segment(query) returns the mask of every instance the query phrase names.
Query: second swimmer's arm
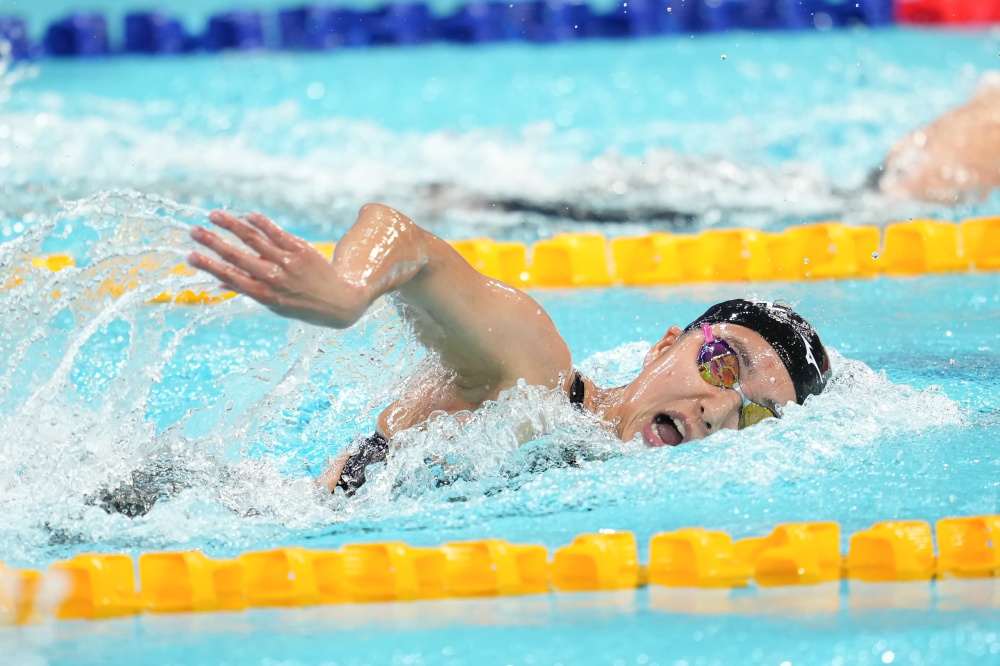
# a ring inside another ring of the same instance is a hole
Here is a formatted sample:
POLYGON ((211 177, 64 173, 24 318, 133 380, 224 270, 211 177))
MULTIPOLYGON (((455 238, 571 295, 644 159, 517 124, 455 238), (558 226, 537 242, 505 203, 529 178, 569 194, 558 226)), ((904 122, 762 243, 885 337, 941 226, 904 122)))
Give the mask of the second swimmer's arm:
POLYGON ((966 104, 946 113, 932 123, 909 134, 895 145, 885 160, 885 172, 880 181, 881 192, 892 196, 920 199, 926 201, 953 204, 969 197, 984 198, 992 188, 1000 187, 1000 88, 995 83, 979 92, 966 104))

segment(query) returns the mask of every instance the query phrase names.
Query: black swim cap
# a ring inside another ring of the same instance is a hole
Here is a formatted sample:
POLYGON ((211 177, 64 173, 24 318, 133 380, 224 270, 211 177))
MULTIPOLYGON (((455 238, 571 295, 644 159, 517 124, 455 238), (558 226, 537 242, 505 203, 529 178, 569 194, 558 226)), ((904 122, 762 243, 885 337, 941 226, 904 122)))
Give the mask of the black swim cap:
POLYGON ((830 371, 829 358, 816 330, 790 307, 770 302, 735 299, 714 305, 693 322, 686 327, 685 331, 691 330, 704 323, 713 324, 728 323, 743 326, 756 332, 774 348, 791 376, 796 394, 796 401, 801 405, 809 395, 821 393, 826 384, 830 371))

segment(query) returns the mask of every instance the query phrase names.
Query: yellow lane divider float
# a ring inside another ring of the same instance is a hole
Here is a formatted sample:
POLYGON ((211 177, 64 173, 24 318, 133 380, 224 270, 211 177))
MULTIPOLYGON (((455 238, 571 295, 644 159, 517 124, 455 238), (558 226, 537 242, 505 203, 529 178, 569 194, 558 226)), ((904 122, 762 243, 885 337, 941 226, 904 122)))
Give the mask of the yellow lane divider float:
MULTIPOLYGON (((572 287, 599 287, 615 285, 650 285, 716 281, 752 281, 862 278, 880 275, 899 276, 974 270, 1000 270, 1000 217, 969 219, 959 224, 929 220, 916 220, 887 225, 884 230, 871 226, 851 226, 835 222, 795 226, 778 233, 744 229, 712 230, 690 235, 661 233, 608 239, 597 233, 564 233, 531 245, 482 239, 451 241, 451 245, 480 272, 521 288, 572 287)), ((160 294, 154 301, 187 304, 217 303, 236 295, 231 292, 186 291, 160 294)), ((132 268, 123 280, 110 279, 97 291, 115 296, 133 287, 141 266, 132 268)), ((32 265, 56 271, 75 264, 73 256, 61 254, 35 258, 32 265)), ((326 257, 333 257, 334 243, 314 244, 326 257)), ((179 275, 194 275, 194 271, 182 264, 171 271, 179 275)), ((7 286, 19 283, 23 278, 19 276, 7 286)))
POLYGON ((627 589, 645 586, 724 588, 748 586, 753 580, 758 586, 811 585, 845 578, 871 582, 928 581, 934 578, 982 578, 1000 575, 1000 515, 941 519, 937 523, 937 556, 929 523, 921 521, 884 521, 851 537, 846 558, 839 552, 840 526, 833 522, 781 524, 768 536, 734 541, 723 532, 692 528, 655 535, 650 544, 648 565, 640 566, 635 536, 628 532, 605 531, 579 536, 549 559, 547 550, 539 545, 514 545, 498 539, 451 543, 435 548, 415 548, 399 542, 347 545, 338 550, 314 550, 292 547, 243 554, 233 560, 213 560, 196 551, 148 553, 138 557, 138 587, 133 560, 125 555, 82 554, 52 565, 47 572, 0 568, 0 622, 30 623, 48 616, 60 619, 97 619, 139 614, 239 610, 251 607, 287 607, 337 603, 380 602, 448 598, 627 589))

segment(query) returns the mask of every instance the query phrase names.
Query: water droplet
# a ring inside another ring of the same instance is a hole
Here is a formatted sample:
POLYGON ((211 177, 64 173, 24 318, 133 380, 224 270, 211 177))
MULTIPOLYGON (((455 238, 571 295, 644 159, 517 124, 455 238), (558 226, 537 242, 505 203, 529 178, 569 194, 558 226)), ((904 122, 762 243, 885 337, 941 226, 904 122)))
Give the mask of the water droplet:
POLYGON ((873 252, 872 255, 871 254, 873 260, 877 260, 879 257, 880 256, 878 252, 873 252))
POLYGON ((721 60, 725 61, 727 58, 728 57, 724 54, 721 55, 721 60))
POLYGON ((325 94, 325 85, 320 82, 313 82, 308 87, 306 91, 307 97, 312 100, 320 100, 325 94))
POLYGON ((808 265, 809 263, 809 258, 807 257, 803 259, 804 264, 808 265))

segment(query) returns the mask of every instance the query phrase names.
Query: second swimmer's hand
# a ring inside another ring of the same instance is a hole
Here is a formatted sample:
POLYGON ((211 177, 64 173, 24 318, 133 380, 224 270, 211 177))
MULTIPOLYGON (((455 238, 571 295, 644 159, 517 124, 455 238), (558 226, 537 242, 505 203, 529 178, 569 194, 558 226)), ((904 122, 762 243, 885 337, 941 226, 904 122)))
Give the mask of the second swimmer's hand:
POLYGON ((188 264, 212 275, 221 281, 223 287, 250 297, 280 315, 327 327, 347 328, 363 315, 369 304, 369 295, 366 289, 342 279, 332 264, 307 242, 283 230, 266 217, 257 213, 248 214, 245 221, 223 211, 213 211, 208 217, 212 223, 233 233, 246 247, 239 246, 200 226, 192 227, 190 234, 193 239, 219 256, 215 259, 199 252, 192 252, 188 257, 188 264))

